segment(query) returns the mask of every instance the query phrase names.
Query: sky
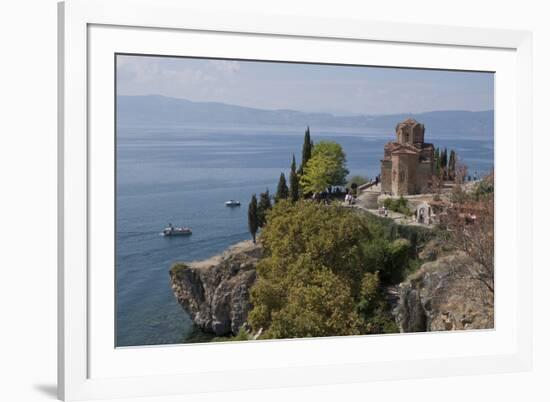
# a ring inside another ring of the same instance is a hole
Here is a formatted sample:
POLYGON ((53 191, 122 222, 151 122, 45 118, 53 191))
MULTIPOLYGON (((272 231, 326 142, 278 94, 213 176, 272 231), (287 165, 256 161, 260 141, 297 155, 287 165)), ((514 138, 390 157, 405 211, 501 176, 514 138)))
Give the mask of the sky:
POLYGON ((417 113, 439 110, 461 110, 478 111, 494 109, 494 86, 493 73, 352 66, 210 59, 117 55, 117 94, 122 95, 161 95, 199 102, 218 102, 264 109, 289 109, 307 112, 325 112, 339 115, 354 114, 376 114, 417 113))

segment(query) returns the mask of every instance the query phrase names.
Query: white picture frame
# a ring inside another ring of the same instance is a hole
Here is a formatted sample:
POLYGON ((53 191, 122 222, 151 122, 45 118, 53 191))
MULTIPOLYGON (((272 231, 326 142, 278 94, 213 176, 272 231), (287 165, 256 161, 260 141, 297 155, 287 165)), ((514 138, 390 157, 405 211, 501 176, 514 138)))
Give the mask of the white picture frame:
POLYGON ((326 20, 304 17, 273 15, 218 14, 185 7, 179 0, 69 0, 59 4, 59 258, 58 396, 65 400, 156 396, 185 393, 356 382, 393 379, 530 370, 532 361, 531 318, 532 223, 531 202, 531 150, 532 38, 530 32, 348 20, 326 20), (114 267, 109 262, 113 239, 102 235, 114 219, 105 200, 112 199, 113 186, 98 187, 98 182, 110 184, 114 170, 108 161, 114 133, 112 100, 107 100, 112 90, 112 56, 119 51, 140 53, 329 62, 432 68, 496 71, 495 155, 497 167, 496 264, 496 330, 463 332, 249 342, 234 344, 161 346, 146 348, 114 349, 110 311, 114 311, 111 293, 114 267), (210 361, 218 355, 219 365, 201 364, 201 360, 210 361), (506 187, 509 195, 505 198, 497 189, 506 187), (423 57, 400 57, 409 52, 423 57), (429 343, 434 350, 421 349, 429 343), (184 355, 187 367, 180 367, 184 355))

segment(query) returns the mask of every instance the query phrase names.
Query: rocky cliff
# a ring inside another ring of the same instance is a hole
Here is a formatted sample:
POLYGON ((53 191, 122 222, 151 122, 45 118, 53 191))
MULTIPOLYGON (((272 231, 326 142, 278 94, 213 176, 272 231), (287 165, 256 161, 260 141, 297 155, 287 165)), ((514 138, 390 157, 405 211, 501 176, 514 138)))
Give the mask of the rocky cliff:
POLYGON ((480 281, 473 278, 469 269, 474 263, 469 257, 464 254, 455 252, 447 255, 441 256, 434 260, 423 264, 420 269, 399 285, 399 303, 394 311, 397 322, 402 332, 413 332, 468 329, 488 329, 494 327, 494 319, 493 296, 489 291, 480 281))
MULTIPOLYGON (((421 268, 392 290, 394 301, 393 313, 401 332, 415 332, 470 329, 488 329, 494 327, 493 296, 481 282, 472 278, 468 269, 474 263, 465 254, 454 252, 443 252, 439 249, 431 247, 426 249, 418 256, 426 261, 421 268)), ((190 315, 196 326, 204 332, 219 336, 236 335, 245 322, 252 306, 249 300, 249 291, 256 278, 256 265, 261 256, 261 248, 250 241, 246 241, 233 246, 221 254, 204 261, 174 264, 170 270, 172 288, 179 303, 190 315)))
POLYGON ((176 263, 170 268, 171 285, 178 302, 190 315, 194 322, 202 331, 220 336, 238 333, 239 329, 246 321, 248 313, 252 306, 249 301, 249 290, 256 278, 255 266, 261 255, 261 247, 249 241, 244 241, 233 246, 222 254, 200 262, 182 263, 176 263))

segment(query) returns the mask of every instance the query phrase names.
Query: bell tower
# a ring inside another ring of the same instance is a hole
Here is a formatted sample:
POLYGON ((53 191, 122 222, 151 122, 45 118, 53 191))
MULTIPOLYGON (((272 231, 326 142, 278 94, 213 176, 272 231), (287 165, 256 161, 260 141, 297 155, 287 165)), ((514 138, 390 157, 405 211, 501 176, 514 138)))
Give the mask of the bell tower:
POLYGON ((424 141, 424 135, 425 129, 424 125, 419 123, 415 119, 410 118, 396 125, 396 132, 397 142, 403 144, 407 144, 414 145, 421 148, 424 141))

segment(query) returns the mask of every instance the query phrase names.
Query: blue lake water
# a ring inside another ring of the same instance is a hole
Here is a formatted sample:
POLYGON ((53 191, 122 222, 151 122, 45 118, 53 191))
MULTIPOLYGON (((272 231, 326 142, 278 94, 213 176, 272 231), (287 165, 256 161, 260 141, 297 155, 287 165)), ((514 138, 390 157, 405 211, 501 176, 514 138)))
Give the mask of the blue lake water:
MULTIPOLYGON (((183 343, 191 331, 191 321, 176 301, 169 284, 169 268, 173 262, 204 259, 221 252, 230 245, 249 238, 247 226, 247 207, 251 194, 269 190, 274 192, 281 171, 288 177, 291 154, 295 153, 299 163, 304 129, 286 128, 275 130, 267 128, 167 127, 118 127, 117 140, 117 158, 116 309, 116 344, 120 346, 183 343), (193 228, 193 234, 187 237, 165 238, 159 232, 170 222, 176 226, 185 225, 193 228), (230 199, 240 200, 243 205, 238 208, 228 208, 223 203, 230 199)), ((379 173, 379 161, 383 152, 383 145, 395 137, 390 133, 370 132, 330 129, 321 132, 311 129, 313 141, 334 140, 339 142, 346 152, 350 174, 372 177, 379 173)), ((482 139, 457 137, 451 140, 426 131, 426 140, 437 146, 455 149, 471 172, 488 172, 493 166, 493 141, 486 136, 482 139)))

